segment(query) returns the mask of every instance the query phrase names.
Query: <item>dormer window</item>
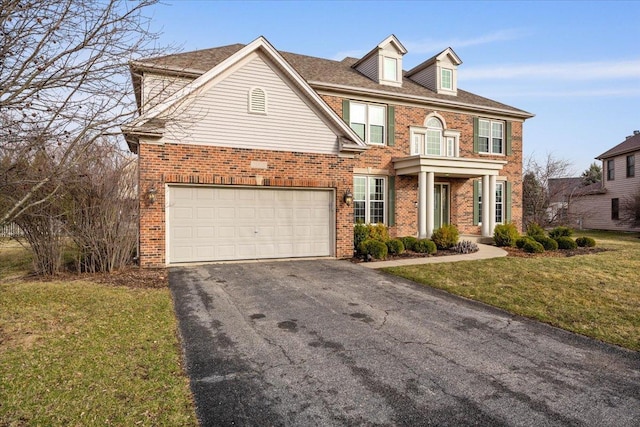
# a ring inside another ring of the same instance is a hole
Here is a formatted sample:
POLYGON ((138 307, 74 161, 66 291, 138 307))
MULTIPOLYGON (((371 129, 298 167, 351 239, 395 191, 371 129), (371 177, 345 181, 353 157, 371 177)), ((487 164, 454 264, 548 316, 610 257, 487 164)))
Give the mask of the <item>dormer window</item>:
POLYGON ((383 79, 390 81, 398 81, 398 60, 395 58, 384 57, 383 64, 383 79))
POLYGON ((446 68, 441 68, 441 85, 442 89, 453 90, 453 70, 446 68))

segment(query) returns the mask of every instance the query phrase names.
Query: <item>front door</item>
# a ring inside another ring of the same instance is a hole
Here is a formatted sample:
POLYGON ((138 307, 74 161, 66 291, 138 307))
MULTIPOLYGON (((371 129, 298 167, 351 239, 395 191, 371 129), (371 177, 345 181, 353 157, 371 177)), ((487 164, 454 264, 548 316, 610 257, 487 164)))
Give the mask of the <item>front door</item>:
POLYGON ((449 224, 449 184, 440 184, 436 183, 434 187, 434 229, 438 229, 443 225, 449 224))

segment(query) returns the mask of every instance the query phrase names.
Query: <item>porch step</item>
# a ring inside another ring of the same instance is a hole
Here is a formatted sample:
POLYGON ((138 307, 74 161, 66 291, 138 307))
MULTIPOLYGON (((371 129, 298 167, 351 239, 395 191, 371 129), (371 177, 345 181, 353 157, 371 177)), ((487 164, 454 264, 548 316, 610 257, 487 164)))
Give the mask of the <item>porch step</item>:
POLYGON ((475 243, 479 243, 483 244, 492 245, 494 244, 494 241, 492 237, 487 237, 476 235, 461 234, 459 238, 459 241, 470 241, 475 243))

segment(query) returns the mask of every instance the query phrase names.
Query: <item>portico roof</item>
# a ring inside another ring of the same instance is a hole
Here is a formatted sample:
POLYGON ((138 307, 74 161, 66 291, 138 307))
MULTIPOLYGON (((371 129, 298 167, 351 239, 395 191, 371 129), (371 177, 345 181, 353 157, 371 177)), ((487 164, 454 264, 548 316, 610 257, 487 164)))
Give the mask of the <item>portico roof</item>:
POLYGON ((421 172, 433 172, 438 176, 447 176, 457 178, 470 178, 488 175, 498 176, 507 161, 484 159, 452 157, 414 155, 405 157, 392 159, 397 175, 415 175, 421 172))

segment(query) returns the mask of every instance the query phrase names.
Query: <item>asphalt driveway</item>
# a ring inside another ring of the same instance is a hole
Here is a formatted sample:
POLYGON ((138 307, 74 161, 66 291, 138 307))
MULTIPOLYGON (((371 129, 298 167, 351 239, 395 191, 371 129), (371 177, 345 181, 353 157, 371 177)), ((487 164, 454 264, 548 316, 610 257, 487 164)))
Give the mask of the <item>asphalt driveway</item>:
POLYGON ((531 321, 344 261, 326 260, 278 262, 212 265, 172 268, 169 277, 199 418, 202 425, 309 426, 373 425, 377 426, 466 425, 561 426, 640 426, 640 353, 622 350, 531 321))

